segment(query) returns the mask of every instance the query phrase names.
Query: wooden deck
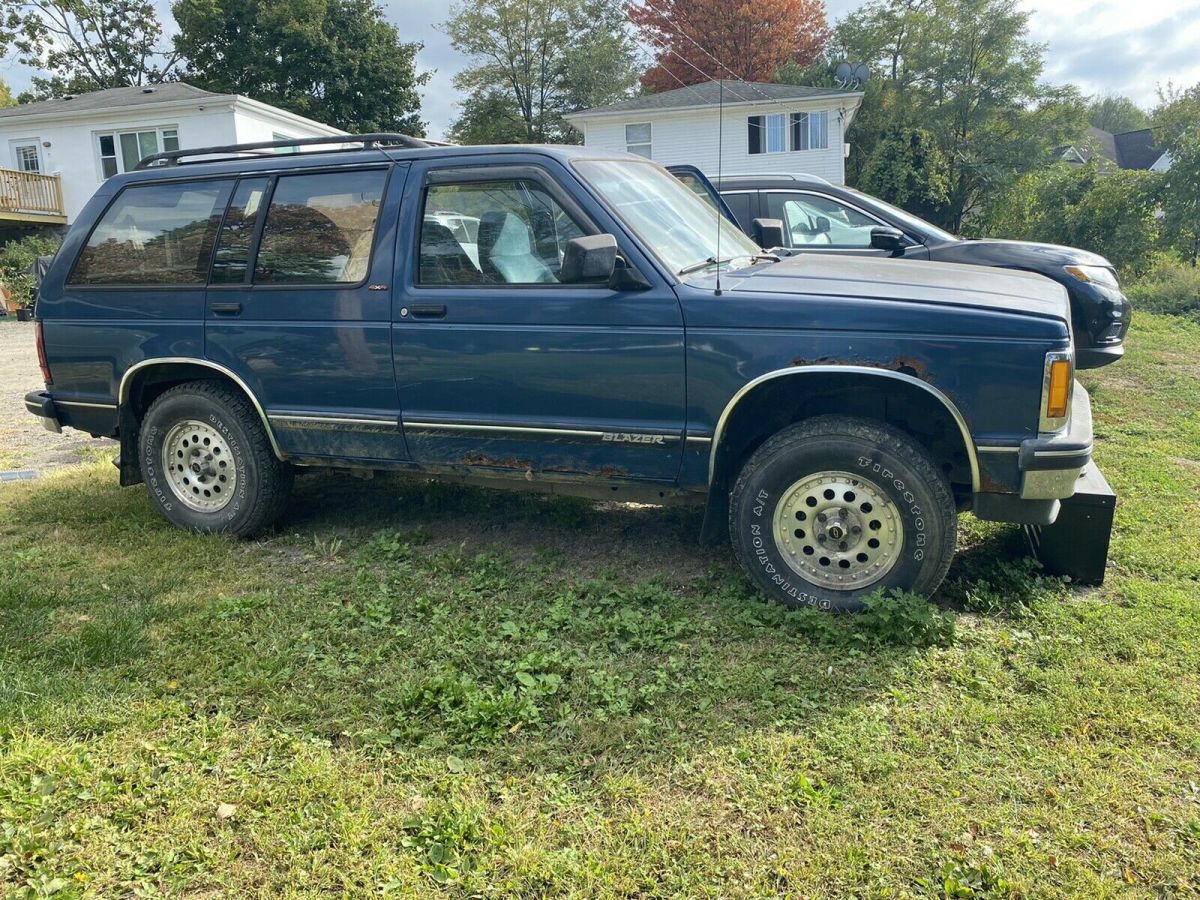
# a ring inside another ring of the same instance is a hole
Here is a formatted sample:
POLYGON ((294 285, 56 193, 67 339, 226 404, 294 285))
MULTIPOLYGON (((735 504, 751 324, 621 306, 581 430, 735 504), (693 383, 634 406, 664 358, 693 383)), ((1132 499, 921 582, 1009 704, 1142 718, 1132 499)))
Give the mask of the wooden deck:
POLYGON ((38 224, 66 224, 61 180, 58 175, 45 175, 0 167, 0 223, 11 222, 38 224))

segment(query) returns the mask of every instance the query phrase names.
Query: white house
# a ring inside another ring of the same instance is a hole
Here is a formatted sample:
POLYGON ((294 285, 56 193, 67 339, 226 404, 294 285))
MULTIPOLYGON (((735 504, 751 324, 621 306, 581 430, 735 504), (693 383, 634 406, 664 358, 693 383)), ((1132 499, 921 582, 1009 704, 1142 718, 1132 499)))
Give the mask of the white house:
POLYGON ((609 150, 623 150, 649 157, 665 165, 693 164, 707 175, 764 173, 813 174, 838 184, 844 183, 845 135, 862 101, 862 92, 830 88, 735 81, 714 81, 649 95, 566 115, 567 121, 584 133, 584 145, 609 150))
POLYGON ((241 95, 211 93, 180 81, 145 87, 123 87, 47 100, 0 109, 0 226, 22 224, 70 224, 104 179, 133 168, 145 156, 166 150, 342 134, 340 130, 241 95))

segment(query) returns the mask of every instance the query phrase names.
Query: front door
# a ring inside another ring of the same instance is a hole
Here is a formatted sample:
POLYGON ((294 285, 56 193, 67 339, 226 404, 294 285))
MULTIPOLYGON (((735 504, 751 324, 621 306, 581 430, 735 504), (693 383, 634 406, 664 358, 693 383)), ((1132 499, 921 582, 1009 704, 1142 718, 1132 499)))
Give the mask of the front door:
MULTIPOLYGON (((678 474, 685 421, 684 334, 680 307, 672 289, 647 270, 653 285, 641 290, 617 291, 604 284, 562 284, 557 277, 565 245, 573 236, 618 231, 594 203, 563 188, 571 179, 540 164, 456 166, 449 163, 414 165, 404 203, 421 214, 405 218, 410 234, 401 235, 395 305, 394 354, 406 439, 414 460, 427 466, 546 477, 600 476, 672 482, 678 474)), ((639 271, 649 266, 624 236, 616 234, 620 253, 639 271)))
POLYGON ((266 411, 282 451, 292 457, 406 460, 391 358, 389 289, 396 223, 406 168, 383 165, 241 177, 234 190, 215 250, 207 298, 205 337, 207 358, 232 370, 246 382, 266 411))
MULTIPOLYGON (((886 257, 892 256, 892 252, 871 247, 871 233, 873 229, 887 224, 850 204, 829 196, 812 191, 794 190, 763 191, 761 195, 765 217, 781 219, 784 224, 785 246, 799 252, 831 252, 886 257)), ((906 237, 908 248, 905 255, 926 255, 923 247, 906 237)))

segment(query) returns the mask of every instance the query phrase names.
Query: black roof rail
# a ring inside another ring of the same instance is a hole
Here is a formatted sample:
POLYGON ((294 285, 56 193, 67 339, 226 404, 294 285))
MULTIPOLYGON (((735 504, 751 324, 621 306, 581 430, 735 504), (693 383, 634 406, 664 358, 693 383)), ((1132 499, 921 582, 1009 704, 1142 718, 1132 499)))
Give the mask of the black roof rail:
POLYGON ((178 165, 185 157, 238 154, 246 152, 327 144, 361 144, 363 149, 371 149, 383 144, 397 145, 408 148, 423 148, 448 145, 442 142, 428 140, 398 133, 371 133, 335 135, 184 149, 156 153, 141 159, 134 169, 140 170, 159 165, 178 165))

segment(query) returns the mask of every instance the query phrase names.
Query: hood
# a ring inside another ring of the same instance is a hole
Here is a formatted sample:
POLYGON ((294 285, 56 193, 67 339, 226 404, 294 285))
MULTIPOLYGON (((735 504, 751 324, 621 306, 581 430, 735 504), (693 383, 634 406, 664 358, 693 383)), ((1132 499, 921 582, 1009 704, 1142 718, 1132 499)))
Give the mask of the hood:
POLYGON ((940 261, 995 266, 1018 266, 1035 271, 1053 272, 1056 278, 1062 277, 1061 268, 1066 265, 1079 265, 1112 267, 1110 262, 1102 256, 1082 249, 1052 244, 993 239, 965 240, 929 247, 930 259, 940 261))
POLYGON ((740 292, 814 294, 954 305, 989 310, 1025 313, 1067 321, 1069 317, 1068 296, 1062 286, 1038 274, 1013 270, 973 267, 953 264, 812 253, 786 258, 776 263, 742 272, 736 271, 722 275, 722 289, 740 292))

